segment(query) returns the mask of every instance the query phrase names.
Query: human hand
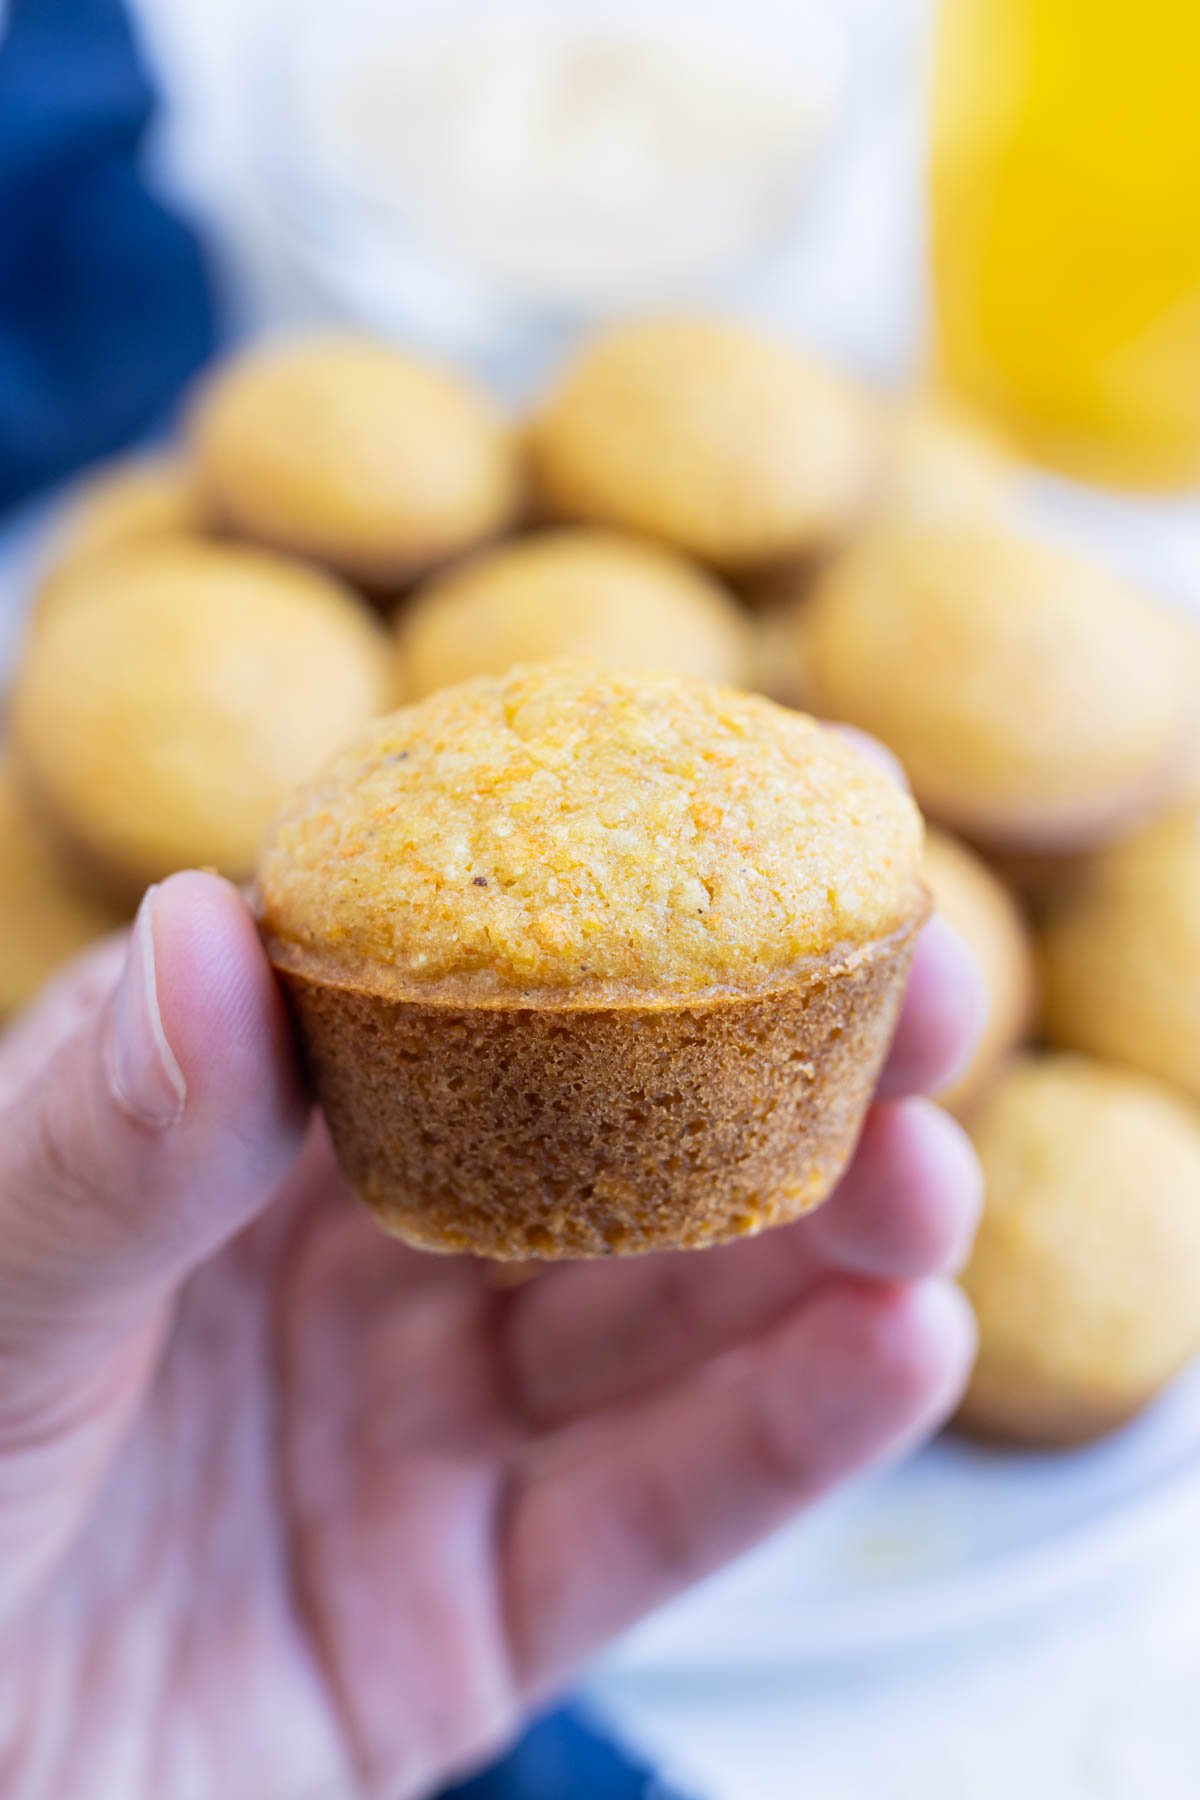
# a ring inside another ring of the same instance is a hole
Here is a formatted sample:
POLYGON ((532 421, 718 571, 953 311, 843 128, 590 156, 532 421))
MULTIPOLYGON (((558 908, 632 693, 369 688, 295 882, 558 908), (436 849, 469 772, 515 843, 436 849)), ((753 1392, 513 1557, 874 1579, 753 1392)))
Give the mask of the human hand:
POLYGON ((974 1160, 959 1128, 916 1094, 949 1075, 970 1039, 978 993, 964 950, 938 920, 923 935, 889 1065, 853 1164, 833 1198, 808 1220, 720 1251, 561 1267, 506 1291, 476 1262, 423 1256, 386 1239, 341 1184, 322 1127, 312 1123, 279 994, 244 901, 217 878, 185 873, 147 895, 129 941, 106 944, 72 968, 0 1044, 0 1790, 24 1800, 317 1800, 418 1796, 501 1743, 528 1707, 610 1637, 855 1472, 914 1443, 947 1415, 965 1379, 974 1340, 965 1303, 942 1278, 965 1254, 980 1196, 974 1160))

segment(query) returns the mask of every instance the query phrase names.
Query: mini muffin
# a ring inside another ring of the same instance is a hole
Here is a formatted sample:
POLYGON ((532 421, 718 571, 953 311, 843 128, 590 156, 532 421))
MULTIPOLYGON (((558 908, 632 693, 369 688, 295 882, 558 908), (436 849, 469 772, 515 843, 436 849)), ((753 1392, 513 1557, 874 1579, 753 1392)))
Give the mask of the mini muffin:
POLYGON ((501 547, 432 582, 399 622, 398 637, 402 691, 406 698, 419 698, 439 687, 484 674, 500 674, 519 662, 586 657, 606 666, 655 669, 737 683, 746 671, 746 631, 732 598, 699 569, 664 549, 617 533, 565 528, 501 547))
POLYGON ((456 373, 371 339, 339 334, 253 348, 224 366, 201 393, 192 418, 191 440, 205 497, 217 517, 235 534, 317 561, 370 587, 391 588, 504 528, 518 509, 520 484, 514 436, 488 397, 456 373))
POLYGON ((914 805, 866 757, 807 718, 703 681, 551 662, 446 689, 381 721, 283 810, 264 848, 259 880, 265 942, 290 992, 320 1097, 345 1171, 388 1229, 423 1247, 508 1260, 598 1256, 713 1244, 797 1217, 825 1198, 850 1154, 893 1029, 915 936, 928 908, 920 881, 921 825, 914 805))
POLYGON ((666 319, 613 328, 585 345, 531 423, 527 440, 537 495, 556 515, 653 535, 727 572, 743 572, 809 554, 842 537, 863 506, 876 463, 875 413, 847 378, 744 326, 705 320, 666 319))
POLYGON ((981 522, 947 521, 877 529, 844 556, 819 581, 805 621, 805 645, 817 709, 852 722, 880 737, 903 760, 921 805, 930 816, 993 848, 1058 852, 1081 849, 1115 836, 1152 808, 1171 781, 1193 702, 1188 672, 1176 653, 1175 623, 1168 614, 1100 568, 1049 543, 1025 540, 981 522))
POLYGON ((925 393, 905 396, 887 421, 883 433, 882 472, 873 510, 892 519, 921 520, 961 517, 996 518, 1015 505, 1018 487, 1018 467, 999 441, 980 424, 940 396, 925 393))
POLYGON ((1142 1077, 1081 1058, 1045 1055, 1018 1059, 987 1099, 971 1129, 987 1182, 983 1221, 963 1283, 979 1322, 980 1353, 959 1419, 971 1429, 1034 1445, 1065 1445, 1083 1441, 1120 1425, 1146 1405, 1200 1348, 1200 1114, 1170 1091, 1142 1077))
POLYGON ((330 578, 267 553, 181 541, 110 556, 61 578, 51 607, 28 638, 12 698, 12 748, 43 825, 90 878, 125 898, 180 866, 214 866, 236 880, 251 874, 263 828, 288 792, 354 736, 391 701, 392 681, 387 636, 357 599, 330 578))
POLYGON ((51 544, 53 576, 99 556, 165 538, 198 534, 205 529, 204 512, 192 470, 182 458, 166 453, 118 459, 84 480, 57 520, 51 544))
POLYGON ((1200 1103, 1200 789, 1194 798, 1095 860, 1051 911, 1042 938, 1046 1028, 1055 1042, 1123 1062, 1173 1082, 1200 1103))
POLYGON ((982 975, 987 1004, 985 1024, 969 1064, 953 1084, 937 1097, 953 1112, 964 1114, 995 1076, 999 1067, 1028 1031, 1034 1017, 1036 988, 1034 955, 1030 934, 1014 898, 983 862, 964 845, 940 832, 931 832, 926 840, 924 876, 936 909, 954 927, 970 949, 982 975))
POLYGON ((89 943, 122 923, 126 914, 87 893, 70 880, 37 829, 6 756, 0 759, 0 1019, 23 1007, 58 968, 89 943))

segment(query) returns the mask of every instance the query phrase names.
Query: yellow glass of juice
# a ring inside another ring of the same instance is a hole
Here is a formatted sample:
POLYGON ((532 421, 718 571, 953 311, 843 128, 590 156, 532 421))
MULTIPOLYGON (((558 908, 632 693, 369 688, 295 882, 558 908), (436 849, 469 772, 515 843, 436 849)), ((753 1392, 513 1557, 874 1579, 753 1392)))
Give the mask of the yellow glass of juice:
POLYGON ((1180 488, 1200 483, 1200 0, 942 0, 936 39, 930 172, 935 363, 948 388, 1001 422, 1036 457, 1077 476, 1141 488, 1180 488))

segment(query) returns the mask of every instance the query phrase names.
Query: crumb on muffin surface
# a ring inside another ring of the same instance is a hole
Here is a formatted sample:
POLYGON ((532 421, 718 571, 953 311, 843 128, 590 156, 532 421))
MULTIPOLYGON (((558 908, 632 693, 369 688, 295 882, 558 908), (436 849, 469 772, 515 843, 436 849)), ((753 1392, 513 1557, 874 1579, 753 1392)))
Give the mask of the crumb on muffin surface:
POLYGON ((285 807, 268 838, 259 873, 264 925, 275 957, 331 957, 344 975, 407 992, 466 981, 478 992, 562 991, 673 996, 771 986, 819 956, 867 945, 908 923, 925 901, 920 885, 921 825, 915 805, 857 751, 810 719, 750 696, 690 679, 608 672, 587 664, 553 662, 446 689, 381 721, 285 807))

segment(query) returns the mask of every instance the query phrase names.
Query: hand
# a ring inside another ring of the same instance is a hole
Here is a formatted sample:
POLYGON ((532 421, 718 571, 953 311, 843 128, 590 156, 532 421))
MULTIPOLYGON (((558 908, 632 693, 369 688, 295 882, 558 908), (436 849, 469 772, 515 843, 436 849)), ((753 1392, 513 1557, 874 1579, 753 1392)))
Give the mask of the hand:
POLYGON ((340 1183, 322 1128, 311 1123, 279 995, 244 902, 216 877, 177 875, 146 897, 130 940, 104 945, 66 974, 0 1044, 0 1790, 30 1800, 341 1800, 353 1794, 419 1795, 500 1744, 530 1705, 621 1629, 861 1468, 912 1445, 947 1415, 969 1367, 973 1332, 964 1302, 941 1277, 964 1257, 978 1204, 978 1172, 959 1128, 915 1094, 950 1073, 969 1040, 978 993, 963 949, 937 920, 924 935, 879 1101, 838 1194, 807 1221, 718 1252, 559 1268, 506 1292, 476 1262, 421 1256, 387 1240, 340 1183))

